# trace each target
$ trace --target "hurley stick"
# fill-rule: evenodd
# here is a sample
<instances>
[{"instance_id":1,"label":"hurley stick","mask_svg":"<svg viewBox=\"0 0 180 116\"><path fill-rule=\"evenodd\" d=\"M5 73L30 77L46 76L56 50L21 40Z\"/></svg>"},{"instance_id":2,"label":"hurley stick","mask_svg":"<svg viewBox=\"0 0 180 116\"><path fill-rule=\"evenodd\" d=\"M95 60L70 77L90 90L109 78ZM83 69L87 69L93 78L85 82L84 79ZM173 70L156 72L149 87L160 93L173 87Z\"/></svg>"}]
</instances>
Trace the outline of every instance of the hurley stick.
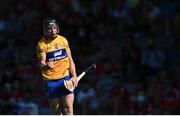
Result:
<instances>
[{"instance_id":1,"label":"hurley stick","mask_svg":"<svg viewBox=\"0 0 180 116\"><path fill-rule=\"evenodd\" d=\"M80 74L77 78L77 79L79 82L81 78L84 77L85 74L92 68L96 68L96 64L94 62L93 64ZM73 85L71 80L64 80L64 84L65 86L68 90L73 91L75 89Z\"/></svg>"}]
</instances>

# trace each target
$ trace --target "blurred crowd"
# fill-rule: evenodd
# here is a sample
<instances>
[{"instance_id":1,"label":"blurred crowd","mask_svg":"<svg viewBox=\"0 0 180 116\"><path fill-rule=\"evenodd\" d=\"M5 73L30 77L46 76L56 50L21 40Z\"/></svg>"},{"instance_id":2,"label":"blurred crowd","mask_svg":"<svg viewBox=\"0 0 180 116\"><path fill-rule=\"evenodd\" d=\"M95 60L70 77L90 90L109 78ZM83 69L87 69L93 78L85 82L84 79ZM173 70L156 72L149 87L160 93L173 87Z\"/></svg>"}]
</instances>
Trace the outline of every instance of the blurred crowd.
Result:
<instances>
[{"instance_id":1,"label":"blurred crowd","mask_svg":"<svg viewBox=\"0 0 180 116\"><path fill-rule=\"evenodd\" d=\"M180 114L180 52L180 40L179 36L180 30L180 7L179 0L1 0L0 3L0 114L51 114L44 90L43 83L39 69L37 65L36 50L37 41L43 36L42 20L48 17L55 18L59 24L60 30L60 34L64 36L68 39L72 52L73 57L75 61L78 75L94 61L97 66L96 70L89 71L85 77L80 82L75 92L75 99L74 110L75 114L141 114Z\"/></svg>"}]
</instances>

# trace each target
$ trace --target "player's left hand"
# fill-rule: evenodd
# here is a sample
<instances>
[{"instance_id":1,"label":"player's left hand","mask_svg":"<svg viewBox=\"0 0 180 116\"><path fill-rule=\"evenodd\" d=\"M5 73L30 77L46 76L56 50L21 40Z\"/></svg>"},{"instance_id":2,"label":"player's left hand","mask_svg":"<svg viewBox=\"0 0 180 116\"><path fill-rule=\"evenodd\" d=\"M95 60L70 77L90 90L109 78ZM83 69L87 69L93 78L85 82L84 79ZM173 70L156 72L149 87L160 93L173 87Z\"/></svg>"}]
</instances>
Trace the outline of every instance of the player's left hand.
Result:
<instances>
[{"instance_id":1,"label":"player's left hand","mask_svg":"<svg viewBox=\"0 0 180 116\"><path fill-rule=\"evenodd\" d=\"M77 76L73 76L71 79L72 83L75 89L76 86L77 88L78 83Z\"/></svg>"}]
</instances>

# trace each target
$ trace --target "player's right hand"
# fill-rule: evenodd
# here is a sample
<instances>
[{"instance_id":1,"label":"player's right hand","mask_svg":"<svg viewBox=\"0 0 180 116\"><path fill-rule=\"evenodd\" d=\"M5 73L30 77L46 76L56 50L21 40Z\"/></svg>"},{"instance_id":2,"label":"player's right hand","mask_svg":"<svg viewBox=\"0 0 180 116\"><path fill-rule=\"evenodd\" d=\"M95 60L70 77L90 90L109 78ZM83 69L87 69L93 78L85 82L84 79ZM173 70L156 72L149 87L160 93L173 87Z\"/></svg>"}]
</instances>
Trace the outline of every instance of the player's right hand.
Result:
<instances>
[{"instance_id":1,"label":"player's right hand","mask_svg":"<svg viewBox=\"0 0 180 116\"><path fill-rule=\"evenodd\" d=\"M54 68L55 67L53 62L47 62L47 66L50 68Z\"/></svg>"}]
</instances>

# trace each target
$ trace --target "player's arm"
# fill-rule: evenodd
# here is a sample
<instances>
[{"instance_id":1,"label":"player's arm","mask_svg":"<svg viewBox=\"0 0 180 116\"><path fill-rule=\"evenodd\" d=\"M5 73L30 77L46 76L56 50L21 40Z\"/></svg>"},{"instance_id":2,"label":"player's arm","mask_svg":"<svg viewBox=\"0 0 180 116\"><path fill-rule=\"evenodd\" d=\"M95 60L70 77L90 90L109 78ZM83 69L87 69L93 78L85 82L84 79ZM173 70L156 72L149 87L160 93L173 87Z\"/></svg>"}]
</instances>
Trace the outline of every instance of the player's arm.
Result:
<instances>
[{"instance_id":1,"label":"player's arm","mask_svg":"<svg viewBox=\"0 0 180 116\"><path fill-rule=\"evenodd\" d=\"M46 56L45 51L43 47L39 45L39 44L38 42L37 51L38 61L39 67L43 70L45 70L49 68L54 68L54 64L51 62L46 62Z\"/></svg>"},{"instance_id":2,"label":"player's arm","mask_svg":"<svg viewBox=\"0 0 180 116\"><path fill-rule=\"evenodd\" d=\"M75 87L76 87L78 83L77 78L75 64L73 59L72 56L69 46L68 42L65 38L65 41L64 41L67 54L67 55L69 59L70 65L69 69L71 77L72 82L74 86Z\"/></svg>"},{"instance_id":3,"label":"player's arm","mask_svg":"<svg viewBox=\"0 0 180 116\"><path fill-rule=\"evenodd\" d=\"M40 62L39 64L41 69L44 70L51 68L54 68L54 63L52 62L45 62L46 60L46 55L43 55L39 58Z\"/></svg>"},{"instance_id":4,"label":"player's arm","mask_svg":"<svg viewBox=\"0 0 180 116\"><path fill-rule=\"evenodd\" d=\"M76 87L78 83L77 78L76 71L75 64L72 57L70 50L68 53L68 56L70 64L69 70L72 77L71 78L72 82L74 87Z\"/></svg>"},{"instance_id":5,"label":"player's arm","mask_svg":"<svg viewBox=\"0 0 180 116\"><path fill-rule=\"evenodd\" d=\"M70 62L70 66L69 70L72 77L75 76L77 76L76 73L75 63L74 62L70 51L68 54L69 62Z\"/></svg>"}]
</instances>

